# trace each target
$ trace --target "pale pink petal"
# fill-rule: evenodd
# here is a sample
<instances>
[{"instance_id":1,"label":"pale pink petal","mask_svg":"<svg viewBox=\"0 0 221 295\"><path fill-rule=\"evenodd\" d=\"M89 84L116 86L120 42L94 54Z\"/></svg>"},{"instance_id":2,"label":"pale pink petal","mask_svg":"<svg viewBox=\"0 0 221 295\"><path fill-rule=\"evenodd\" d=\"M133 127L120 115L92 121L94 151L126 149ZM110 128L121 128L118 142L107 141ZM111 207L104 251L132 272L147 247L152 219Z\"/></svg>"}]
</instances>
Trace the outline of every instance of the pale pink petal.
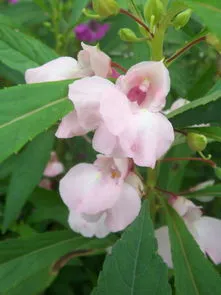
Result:
<instances>
[{"instance_id":1,"label":"pale pink petal","mask_svg":"<svg viewBox=\"0 0 221 295\"><path fill-rule=\"evenodd\" d=\"M163 62L157 62L149 61L139 63L131 67L125 75L118 78L117 83L118 87L129 97L131 101L136 101L136 96L138 96L137 102L142 108L146 108L150 111L156 112L161 110L165 105L166 101L166 97L170 89L170 80L169 73Z\"/></svg>"},{"instance_id":2,"label":"pale pink petal","mask_svg":"<svg viewBox=\"0 0 221 295\"><path fill-rule=\"evenodd\" d=\"M204 216L197 220L194 224L194 226L197 232L198 238L198 242L202 250L209 255L213 262L217 264L221 263L221 220L215 218Z\"/></svg>"},{"instance_id":3,"label":"pale pink petal","mask_svg":"<svg viewBox=\"0 0 221 295\"><path fill-rule=\"evenodd\" d=\"M131 157L138 166L155 167L156 160L163 156L167 152L171 145L174 139L174 133L173 128L171 124L164 115L158 113L154 113L150 112L145 109L141 109L138 114L134 115L132 126L128 125L129 127L125 132L120 135L119 139L123 150L126 151L128 157Z\"/></svg>"},{"instance_id":4,"label":"pale pink petal","mask_svg":"<svg viewBox=\"0 0 221 295\"><path fill-rule=\"evenodd\" d=\"M131 186L128 184L126 182L123 186L121 194L114 206L106 211L107 213L107 218L106 223L108 228L113 232L121 231L121 230L125 229L128 225L134 221L134 220L138 215L140 211L141 205L141 200L136 190Z\"/></svg>"},{"instance_id":5,"label":"pale pink petal","mask_svg":"<svg viewBox=\"0 0 221 295\"><path fill-rule=\"evenodd\" d=\"M99 111L100 109L100 100L102 99L102 95L111 87L114 85L109 81L105 79L99 77L93 76L95 77L87 77L76 81L69 85L69 91L68 95L69 99L73 102L78 117L79 123L83 128L92 130L98 127L101 121L101 115Z\"/></svg>"},{"instance_id":6,"label":"pale pink petal","mask_svg":"<svg viewBox=\"0 0 221 295\"><path fill-rule=\"evenodd\" d=\"M101 217L100 214L98 218L95 222L91 222L86 219L80 214L73 210L71 210L69 214L68 221L69 224L72 230L76 232L81 234L86 237L90 237L95 236L99 238L102 238L109 234L110 231L109 231L104 222L104 221L106 217L104 213Z\"/></svg>"},{"instance_id":7,"label":"pale pink petal","mask_svg":"<svg viewBox=\"0 0 221 295\"><path fill-rule=\"evenodd\" d=\"M167 226L162 226L164 227L161 227L155 231L155 236L157 240L158 248L158 252L159 254L167 265L171 268L173 267L171 252L171 249L169 237L168 228Z\"/></svg>"},{"instance_id":8,"label":"pale pink petal","mask_svg":"<svg viewBox=\"0 0 221 295\"><path fill-rule=\"evenodd\" d=\"M187 212L191 209L198 208L193 202L184 197L178 196L172 203L173 208L175 209L180 216L184 217Z\"/></svg>"},{"instance_id":9,"label":"pale pink petal","mask_svg":"<svg viewBox=\"0 0 221 295\"><path fill-rule=\"evenodd\" d=\"M121 186L114 177L110 174L103 174L98 168L91 164L79 164L70 169L69 172L60 180L60 194L64 202L69 208L70 210L74 210L80 213L91 214L96 214L107 209L112 207L115 203L119 196L121 190Z\"/></svg>"},{"instance_id":10,"label":"pale pink petal","mask_svg":"<svg viewBox=\"0 0 221 295\"><path fill-rule=\"evenodd\" d=\"M81 44L83 49L79 52L78 56L78 60L79 64L87 76L90 75L94 75L106 78L111 71L111 61L110 57L100 50L97 46L93 46L87 45L82 42Z\"/></svg>"},{"instance_id":11,"label":"pale pink petal","mask_svg":"<svg viewBox=\"0 0 221 295\"><path fill-rule=\"evenodd\" d=\"M132 120L132 116L133 116L129 101L128 101L127 97L114 86L113 87L109 87L103 94L103 96L100 105L100 112L102 116L103 120L109 131L115 135L119 135L127 126L130 121Z\"/></svg>"},{"instance_id":12,"label":"pale pink petal","mask_svg":"<svg viewBox=\"0 0 221 295\"><path fill-rule=\"evenodd\" d=\"M119 137L112 134L107 128L103 122L96 130L92 141L92 145L95 150L100 153L104 154L108 156L121 157L126 157L128 156L126 152L122 150L119 140Z\"/></svg>"},{"instance_id":13,"label":"pale pink petal","mask_svg":"<svg viewBox=\"0 0 221 295\"><path fill-rule=\"evenodd\" d=\"M97 129L95 132L92 143L93 147L93 149L97 151L106 155L112 155L115 147L116 145L117 137L110 133L106 126L103 124L101 124Z\"/></svg>"},{"instance_id":14,"label":"pale pink petal","mask_svg":"<svg viewBox=\"0 0 221 295\"><path fill-rule=\"evenodd\" d=\"M97 155L97 159L94 163L94 164L98 169L104 173L109 174L109 173L113 174L118 177L118 182L123 179L124 180L127 175L129 171L130 165L130 160L127 158L117 158L109 157L99 154Z\"/></svg>"},{"instance_id":15,"label":"pale pink petal","mask_svg":"<svg viewBox=\"0 0 221 295\"><path fill-rule=\"evenodd\" d=\"M45 169L43 174L45 175L43 176L50 177L54 177L62 173L63 173L64 169L64 167L62 163L58 161L57 162L53 162L48 164Z\"/></svg>"},{"instance_id":16,"label":"pale pink petal","mask_svg":"<svg viewBox=\"0 0 221 295\"><path fill-rule=\"evenodd\" d=\"M199 183L199 184L191 188L191 191L196 191L206 188L206 187L214 185L215 181L213 180L209 180L202 183ZM202 202L208 202L213 200L215 198L212 196L204 196L202 197L198 197L194 198Z\"/></svg>"},{"instance_id":17,"label":"pale pink petal","mask_svg":"<svg viewBox=\"0 0 221 295\"><path fill-rule=\"evenodd\" d=\"M57 138L71 138L75 136L84 135L90 131L90 129L86 129L84 128L80 125L78 120L76 111L75 110L73 111L64 117L63 118L55 134Z\"/></svg>"},{"instance_id":18,"label":"pale pink petal","mask_svg":"<svg viewBox=\"0 0 221 295\"><path fill-rule=\"evenodd\" d=\"M53 60L39 67L28 69L25 73L25 77L26 83L30 84L31 83L36 83L52 81L56 81L70 79L74 78L74 77L79 70L77 62L74 58L68 57L60 57L58 58Z\"/></svg>"},{"instance_id":19,"label":"pale pink petal","mask_svg":"<svg viewBox=\"0 0 221 295\"><path fill-rule=\"evenodd\" d=\"M115 85L106 79L99 77L95 76L81 79L72 83L69 87L69 98L74 104L78 119L81 126L86 129L90 128L95 129L103 122L112 134L118 134L127 126L127 122L131 119L132 114L129 103L127 97L118 90Z\"/></svg>"}]
</instances>

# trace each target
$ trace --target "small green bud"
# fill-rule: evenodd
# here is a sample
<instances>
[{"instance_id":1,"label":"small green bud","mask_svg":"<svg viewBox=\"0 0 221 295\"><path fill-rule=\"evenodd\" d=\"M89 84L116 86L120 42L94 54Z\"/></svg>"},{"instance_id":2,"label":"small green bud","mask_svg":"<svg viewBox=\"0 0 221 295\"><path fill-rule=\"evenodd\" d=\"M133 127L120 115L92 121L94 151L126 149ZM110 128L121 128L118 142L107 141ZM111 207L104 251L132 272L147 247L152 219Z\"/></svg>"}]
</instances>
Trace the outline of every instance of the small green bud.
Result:
<instances>
[{"instance_id":1,"label":"small green bud","mask_svg":"<svg viewBox=\"0 0 221 295\"><path fill-rule=\"evenodd\" d=\"M123 28L119 30L118 35L120 36L121 40L128 42L136 42L140 41L140 40L132 30L128 28Z\"/></svg>"},{"instance_id":2,"label":"small green bud","mask_svg":"<svg viewBox=\"0 0 221 295\"><path fill-rule=\"evenodd\" d=\"M96 13L102 17L108 17L113 15L117 15L119 13L120 9L120 8L118 4L115 0L93 0L92 2L93 8Z\"/></svg>"},{"instance_id":3,"label":"small green bud","mask_svg":"<svg viewBox=\"0 0 221 295\"><path fill-rule=\"evenodd\" d=\"M207 138L203 135L195 133L190 132L187 136L187 142L190 148L194 151L200 152L204 150L206 148L207 144Z\"/></svg>"},{"instance_id":4,"label":"small green bud","mask_svg":"<svg viewBox=\"0 0 221 295\"><path fill-rule=\"evenodd\" d=\"M150 25L152 21L153 23L153 19L154 19L154 23L153 25L157 24L161 19L162 15L164 15L165 11L165 9L164 5L161 0L148 0L145 5L144 8L144 16L146 20Z\"/></svg>"},{"instance_id":5,"label":"small green bud","mask_svg":"<svg viewBox=\"0 0 221 295\"><path fill-rule=\"evenodd\" d=\"M214 170L216 177L221 180L221 168L219 167L215 167Z\"/></svg>"},{"instance_id":6,"label":"small green bud","mask_svg":"<svg viewBox=\"0 0 221 295\"><path fill-rule=\"evenodd\" d=\"M49 22L47 21L42 24L47 28L51 28L52 24Z\"/></svg>"},{"instance_id":7,"label":"small green bud","mask_svg":"<svg viewBox=\"0 0 221 295\"><path fill-rule=\"evenodd\" d=\"M192 13L192 10L190 9L188 9L182 12L177 15L176 16L173 21L173 23L174 27L178 30L183 27L188 23Z\"/></svg>"},{"instance_id":8,"label":"small green bud","mask_svg":"<svg viewBox=\"0 0 221 295\"><path fill-rule=\"evenodd\" d=\"M87 17L91 19L94 19L99 20L103 18L99 15L97 14L93 14L95 13L91 10L84 8L82 11L83 14Z\"/></svg>"},{"instance_id":9,"label":"small green bud","mask_svg":"<svg viewBox=\"0 0 221 295\"><path fill-rule=\"evenodd\" d=\"M221 52L221 42L215 35L209 34L206 37L206 42L210 45L214 47L220 54Z\"/></svg>"}]
</instances>

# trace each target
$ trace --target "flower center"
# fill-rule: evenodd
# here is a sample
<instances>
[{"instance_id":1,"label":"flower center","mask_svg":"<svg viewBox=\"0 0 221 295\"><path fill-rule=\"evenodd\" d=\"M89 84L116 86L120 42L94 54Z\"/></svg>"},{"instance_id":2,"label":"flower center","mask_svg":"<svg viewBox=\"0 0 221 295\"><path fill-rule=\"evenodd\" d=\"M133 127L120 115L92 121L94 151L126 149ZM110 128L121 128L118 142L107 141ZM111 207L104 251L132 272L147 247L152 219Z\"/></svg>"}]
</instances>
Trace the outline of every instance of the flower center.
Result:
<instances>
[{"instance_id":1,"label":"flower center","mask_svg":"<svg viewBox=\"0 0 221 295\"><path fill-rule=\"evenodd\" d=\"M127 95L130 101L135 102L137 102L138 105L141 105L145 99L146 97L150 82L149 84L149 82L146 78L141 84L134 87L130 89Z\"/></svg>"},{"instance_id":2,"label":"flower center","mask_svg":"<svg viewBox=\"0 0 221 295\"><path fill-rule=\"evenodd\" d=\"M111 176L114 180L116 178L120 178L121 174L118 170L113 170L112 169Z\"/></svg>"}]
</instances>

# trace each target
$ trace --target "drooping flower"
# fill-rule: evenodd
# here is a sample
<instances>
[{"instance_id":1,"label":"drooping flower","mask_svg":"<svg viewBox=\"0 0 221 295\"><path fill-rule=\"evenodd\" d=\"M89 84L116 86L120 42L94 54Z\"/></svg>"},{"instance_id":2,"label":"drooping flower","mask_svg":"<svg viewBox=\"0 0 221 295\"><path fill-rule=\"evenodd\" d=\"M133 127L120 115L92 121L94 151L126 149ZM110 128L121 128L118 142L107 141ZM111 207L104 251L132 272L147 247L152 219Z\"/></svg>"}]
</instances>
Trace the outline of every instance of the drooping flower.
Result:
<instances>
[{"instance_id":1,"label":"drooping flower","mask_svg":"<svg viewBox=\"0 0 221 295\"><path fill-rule=\"evenodd\" d=\"M87 23L82 23L78 25L74 28L75 35L78 40L90 43L93 42L95 42L103 38L106 34L110 27L109 24L105 23L103 24L98 22L94 20L92 20Z\"/></svg>"},{"instance_id":2,"label":"drooping flower","mask_svg":"<svg viewBox=\"0 0 221 295\"><path fill-rule=\"evenodd\" d=\"M56 152L52 151L51 154L50 159L44 171L43 175L47 177L54 177L64 172L64 167L63 165L58 159Z\"/></svg>"},{"instance_id":3,"label":"drooping flower","mask_svg":"<svg viewBox=\"0 0 221 295\"><path fill-rule=\"evenodd\" d=\"M187 227L200 247L201 250L211 258L214 263L219 264L221 261L221 238L220 240L221 232L221 220L214 218L206 216L201 216L202 214L201 209L192 202L181 196L173 200L172 201L172 205L177 212L183 219ZM172 269L173 265L171 253L170 239L169 241L168 226L163 226L155 231L155 235L157 239L158 245L158 251L164 260L168 265Z\"/></svg>"},{"instance_id":4,"label":"drooping flower","mask_svg":"<svg viewBox=\"0 0 221 295\"><path fill-rule=\"evenodd\" d=\"M130 169L130 161L127 159L115 159L99 155L94 164L88 164L84 163L74 166L65 176L60 183L60 193L64 202L68 207L70 212L69 219L69 225L74 231L79 232L88 237L94 236L101 237L106 236L108 233L122 230L134 220L140 211L141 202L137 186L133 186L134 183L138 184L137 177ZM129 183L126 181L129 176ZM130 181L132 177L135 181Z\"/></svg>"},{"instance_id":5,"label":"drooping flower","mask_svg":"<svg viewBox=\"0 0 221 295\"><path fill-rule=\"evenodd\" d=\"M111 61L110 57L100 50L97 46L93 46L87 45L82 42L82 46L83 50L80 51L78 55L78 61L71 57L60 57L49 62L39 67L28 69L25 73L25 79L28 84L32 83L36 83L54 81L58 81L62 80L79 78L96 75L98 76L105 77L112 73L111 65Z\"/></svg>"},{"instance_id":6,"label":"drooping flower","mask_svg":"<svg viewBox=\"0 0 221 295\"><path fill-rule=\"evenodd\" d=\"M95 133L93 141L93 146L98 152L111 155L116 157L121 156L132 157L136 165L150 167L154 168L157 159L164 155L171 145L174 139L174 132L171 124L164 115L159 112L164 106L170 85L170 80L168 71L162 62L142 62L132 67L124 76L120 76L116 83L118 89L125 94L130 102L131 108L133 115L124 130L116 137L108 130L104 124L101 124Z\"/></svg>"}]
</instances>

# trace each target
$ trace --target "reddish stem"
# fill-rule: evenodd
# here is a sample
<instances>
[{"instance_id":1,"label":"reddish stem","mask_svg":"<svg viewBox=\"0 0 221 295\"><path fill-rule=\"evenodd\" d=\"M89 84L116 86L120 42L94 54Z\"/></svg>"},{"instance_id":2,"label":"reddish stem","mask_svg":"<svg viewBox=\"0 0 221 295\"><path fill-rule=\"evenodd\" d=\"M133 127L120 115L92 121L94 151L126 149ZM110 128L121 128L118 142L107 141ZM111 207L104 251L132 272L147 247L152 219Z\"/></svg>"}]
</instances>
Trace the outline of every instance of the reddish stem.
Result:
<instances>
[{"instance_id":1,"label":"reddish stem","mask_svg":"<svg viewBox=\"0 0 221 295\"><path fill-rule=\"evenodd\" d=\"M158 187L154 187L159 191L162 192L171 196L171 197L176 199L177 197L177 195L175 193L162 189Z\"/></svg>"},{"instance_id":2,"label":"reddish stem","mask_svg":"<svg viewBox=\"0 0 221 295\"><path fill-rule=\"evenodd\" d=\"M127 69L126 69L117 63L115 62L111 62L111 66L119 69L123 72L126 73L127 71Z\"/></svg>"},{"instance_id":3,"label":"reddish stem","mask_svg":"<svg viewBox=\"0 0 221 295\"><path fill-rule=\"evenodd\" d=\"M185 52L186 51L193 46L201 42L202 40L203 42L206 38L207 37L203 36L190 42L185 46L179 50L173 55L170 58L166 59L166 64L168 65L170 63Z\"/></svg>"},{"instance_id":4,"label":"reddish stem","mask_svg":"<svg viewBox=\"0 0 221 295\"><path fill-rule=\"evenodd\" d=\"M177 158L167 158L159 160L161 162L179 161L200 161L206 163L212 167L214 167L212 168L216 167L216 163L211 160L203 159L204 158L190 157L181 157Z\"/></svg>"},{"instance_id":5,"label":"reddish stem","mask_svg":"<svg viewBox=\"0 0 221 295\"><path fill-rule=\"evenodd\" d=\"M121 8L120 11L120 13L124 14L128 16L134 20L139 24L149 33L152 38L154 37L153 33L150 31L149 27L138 18L126 10L125 10Z\"/></svg>"}]
</instances>

